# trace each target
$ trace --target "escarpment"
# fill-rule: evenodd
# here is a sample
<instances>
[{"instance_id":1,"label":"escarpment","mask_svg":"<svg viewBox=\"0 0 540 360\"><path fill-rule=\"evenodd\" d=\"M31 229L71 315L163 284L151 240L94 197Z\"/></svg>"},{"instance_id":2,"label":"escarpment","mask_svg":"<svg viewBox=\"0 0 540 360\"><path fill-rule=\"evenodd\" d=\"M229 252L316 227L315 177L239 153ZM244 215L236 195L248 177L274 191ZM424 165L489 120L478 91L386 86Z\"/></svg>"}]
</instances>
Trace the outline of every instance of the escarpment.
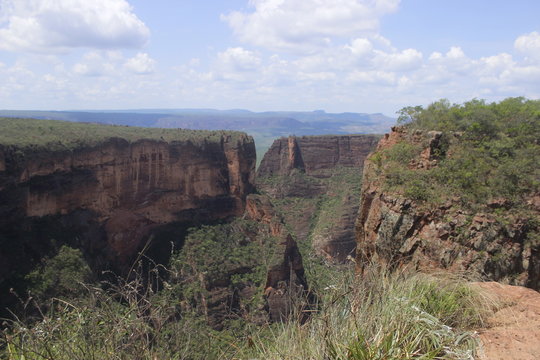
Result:
<instances>
[{"instance_id":1,"label":"escarpment","mask_svg":"<svg viewBox=\"0 0 540 360\"><path fill-rule=\"evenodd\" d=\"M345 261L348 256L354 253L355 244L354 225L359 202L359 185L364 159L375 147L380 137L376 135L330 135L328 136L309 136L281 138L276 140L264 156L257 172L257 187L269 195L283 214L286 223L291 225L296 236L300 242L308 243L319 254L336 261Z\"/></svg>"},{"instance_id":2,"label":"escarpment","mask_svg":"<svg viewBox=\"0 0 540 360\"><path fill-rule=\"evenodd\" d=\"M0 239L2 249L0 253L0 284L4 290L11 287L43 257L63 243L82 249L95 271L108 270L124 273L131 265L143 247L163 256L172 241L178 243L187 227L243 214L246 196L253 190L255 147L251 137L240 133L222 133L216 136L173 141L142 139L130 141L120 138L111 138L95 146L56 151L22 149L15 146L3 146L0 152Z\"/></svg>"},{"instance_id":3,"label":"escarpment","mask_svg":"<svg viewBox=\"0 0 540 360\"><path fill-rule=\"evenodd\" d=\"M303 172L308 175L318 177L325 177L330 176L336 167L347 167L362 168L365 157L373 150L379 138L377 135L326 135L322 136L309 136L281 138L274 141L262 160L256 175L261 178L276 175L288 175L295 169Z\"/></svg>"},{"instance_id":4,"label":"escarpment","mask_svg":"<svg viewBox=\"0 0 540 360\"><path fill-rule=\"evenodd\" d=\"M357 246L357 266L360 273L367 262L381 262L397 266L410 263L418 268L442 268L469 274L473 277L505 282L516 285L523 285L536 289L540 289L540 245L538 241L539 219L538 193L533 189L524 195L522 200L510 199L498 194L475 200L465 191L455 192L454 182L460 181L459 186L472 192L477 185L489 190L490 179L472 179L469 170L463 171L464 161L454 159L466 159L462 152L463 134L409 129L405 127L396 127L379 142L375 152L366 159L362 181L361 202L356 226Z\"/></svg>"}]
</instances>

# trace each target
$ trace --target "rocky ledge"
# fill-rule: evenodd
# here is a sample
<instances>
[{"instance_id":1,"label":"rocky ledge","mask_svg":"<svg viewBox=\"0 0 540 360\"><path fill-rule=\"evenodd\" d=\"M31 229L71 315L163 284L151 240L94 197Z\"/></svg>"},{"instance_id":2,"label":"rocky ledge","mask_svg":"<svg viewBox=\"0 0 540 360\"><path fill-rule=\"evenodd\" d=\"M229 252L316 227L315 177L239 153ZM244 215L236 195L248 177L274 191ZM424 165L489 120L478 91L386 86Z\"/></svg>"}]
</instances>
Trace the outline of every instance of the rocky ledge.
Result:
<instances>
[{"instance_id":1,"label":"rocky ledge","mask_svg":"<svg viewBox=\"0 0 540 360\"><path fill-rule=\"evenodd\" d=\"M380 153L404 142L421 147L420 157L407 164L411 170L421 171L437 166L440 155L444 153L442 133L408 130L402 127L396 127L379 142L376 152L366 160L362 183L361 202L356 227L357 251L357 265L360 273L366 263L371 261L387 263L396 266L411 264L419 268L442 268L465 273L488 280L502 281L515 285L522 285L536 289L540 289L540 248L529 236L536 231L519 213L504 211L505 199L496 199L487 203L484 211L474 211L461 207L458 199L450 200L443 204L427 207L401 194L390 191L385 186L377 162ZM538 214L540 210L538 195L533 195L525 202L531 214ZM462 134L447 134L451 138L458 139Z\"/></svg>"}]
</instances>

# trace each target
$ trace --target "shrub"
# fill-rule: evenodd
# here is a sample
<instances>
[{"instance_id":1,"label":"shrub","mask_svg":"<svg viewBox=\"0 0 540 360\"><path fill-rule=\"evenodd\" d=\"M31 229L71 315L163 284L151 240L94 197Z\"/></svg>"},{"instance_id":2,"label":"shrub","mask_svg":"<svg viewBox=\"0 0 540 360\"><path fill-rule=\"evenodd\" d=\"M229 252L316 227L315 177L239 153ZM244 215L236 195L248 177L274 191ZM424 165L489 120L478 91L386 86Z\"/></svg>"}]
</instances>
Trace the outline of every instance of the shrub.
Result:
<instances>
[{"instance_id":1,"label":"shrub","mask_svg":"<svg viewBox=\"0 0 540 360\"><path fill-rule=\"evenodd\" d=\"M35 296L42 300L54 297L60 297L69 298L81 296L84 291L83 283L89 283L91 276L91 272L89 267L82 255L81 251L64 245L59 250L57 254L53 257L44 259L41 265L26 276L26 279L29 283L29 292Z\"/></svg>"}]
</instances>

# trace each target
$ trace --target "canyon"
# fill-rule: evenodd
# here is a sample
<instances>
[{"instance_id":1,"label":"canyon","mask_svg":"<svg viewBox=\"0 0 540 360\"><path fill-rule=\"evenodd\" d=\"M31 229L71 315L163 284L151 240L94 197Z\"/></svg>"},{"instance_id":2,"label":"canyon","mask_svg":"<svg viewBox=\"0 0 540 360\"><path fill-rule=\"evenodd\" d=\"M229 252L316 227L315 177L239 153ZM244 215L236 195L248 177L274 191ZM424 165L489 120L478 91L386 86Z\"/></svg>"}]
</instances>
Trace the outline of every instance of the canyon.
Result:
<instances>
[{"instance_id":1,"label":"canyon","mask_svg":"<svg viewBox=\"0 0 540 360\"><path fill-rule=\"evenodd\" d=\"M345 262L349 256L354 255L355 244L354 225L360 200L359 189L364 160L375 147L380 137L376 135L324 135L280 138L276 140L265 154L257 171L256 184L257 188L270 196L283 215L285 222L290 225L298 241L306 244L306 248L313 249L316 253L332 261Z\"/></svg>"}]
</instances>

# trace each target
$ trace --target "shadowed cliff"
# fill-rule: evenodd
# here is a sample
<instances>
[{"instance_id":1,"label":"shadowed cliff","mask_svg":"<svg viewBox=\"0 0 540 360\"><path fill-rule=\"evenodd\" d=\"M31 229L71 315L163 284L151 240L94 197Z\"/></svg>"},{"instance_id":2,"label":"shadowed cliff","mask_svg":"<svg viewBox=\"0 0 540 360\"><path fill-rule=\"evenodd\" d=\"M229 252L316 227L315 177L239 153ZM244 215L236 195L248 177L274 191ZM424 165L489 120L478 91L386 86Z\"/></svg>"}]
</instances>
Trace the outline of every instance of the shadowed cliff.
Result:
<instances>
[{"instance_id":1,"label":"shadowed cliff","mask_svg":"<svg viewBox=\"0 0 540 360\"><path fill-rule=\"evenodd\" d=\"M81 249L96 274L104 270L112 270L122 275L127 271L143 247L157 256L157 260L166 260L173 240L179 247L187 227L239 215L244 212L246 195L253 191L255 148L252 138L242 133L147 129L16 119L1 119L5 130L0 147L0 286L5 294L9 288L20 288L22 278L45 256L54 254L63 243ZM118 136L125 133L126 137L107 137L107 133ZM17 136L21 137L20 145L15 144ZM4 139L6 134L12 135L10 139Z\"/></svg>"}]
</instances>

